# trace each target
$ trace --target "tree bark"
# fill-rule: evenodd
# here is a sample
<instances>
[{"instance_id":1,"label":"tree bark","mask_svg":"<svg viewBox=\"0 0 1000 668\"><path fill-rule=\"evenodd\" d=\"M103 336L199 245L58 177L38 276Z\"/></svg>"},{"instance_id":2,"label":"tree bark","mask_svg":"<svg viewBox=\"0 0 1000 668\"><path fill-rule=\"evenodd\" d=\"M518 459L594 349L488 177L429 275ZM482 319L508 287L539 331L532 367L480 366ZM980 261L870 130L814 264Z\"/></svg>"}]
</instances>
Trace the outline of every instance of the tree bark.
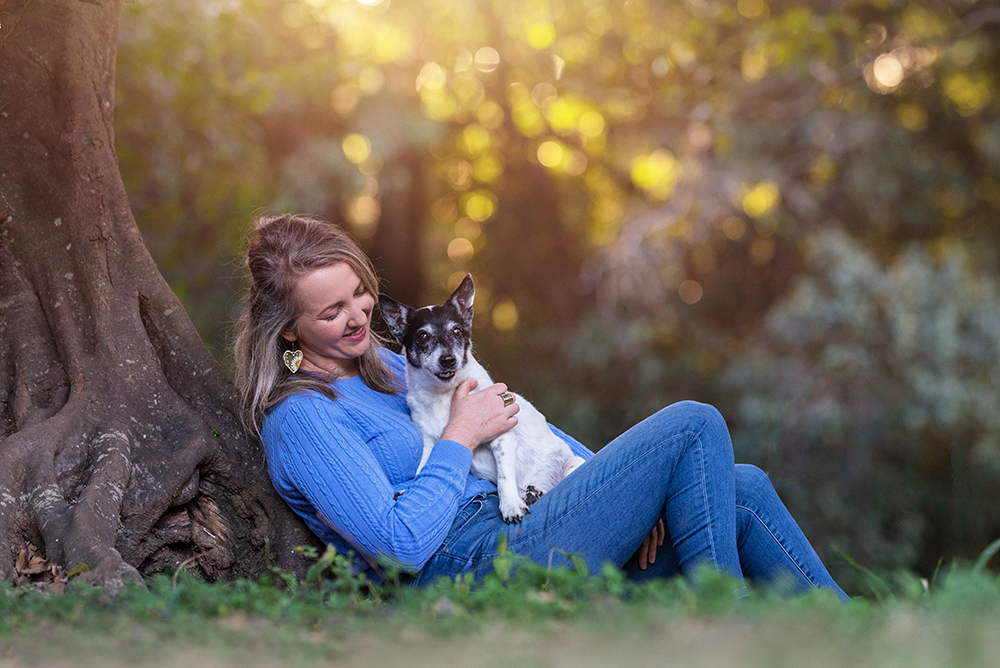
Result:
<instances>
[{"instance_id":1,"label":"tree bark","mask_svg":"<svg viewBox=\"0 0 1000 668\"><path fill-rule=\"evenodd\" d=\"M210 579L257 575L272 563L293 567L292 546L311 542L308 531L272 490L259 444L247 437L235 412L232 385L204 344L147 252L130 211L115 154L112 119L119 0L0 0L0 404L0 578L13 579L15 553L24 542L34 543L48 559L68 569L87 564L86 580L113 588L144 574L186 566Z\"/></svg>"}]
</instances>

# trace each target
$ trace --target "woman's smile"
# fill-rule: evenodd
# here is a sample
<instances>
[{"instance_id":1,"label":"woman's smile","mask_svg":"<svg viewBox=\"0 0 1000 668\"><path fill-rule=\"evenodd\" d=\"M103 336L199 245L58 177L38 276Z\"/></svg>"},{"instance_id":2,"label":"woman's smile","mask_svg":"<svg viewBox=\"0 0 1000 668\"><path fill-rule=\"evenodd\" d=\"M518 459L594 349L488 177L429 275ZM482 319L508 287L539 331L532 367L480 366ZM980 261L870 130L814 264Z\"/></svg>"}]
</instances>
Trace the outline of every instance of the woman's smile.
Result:
<instances>
[{"instance_id":1,"label":"woman's smile","mask_svg":"<svg viewBox=\"0 0 1000 668\"><path fill-rule=\"evenodd\" d=\"M355 331L355 333L346 333L342 336L345 340L353 342L359 342L365 339L366 335L367 337L368 330L367 326L362 326Z\"/></svg>"}]
</instances>

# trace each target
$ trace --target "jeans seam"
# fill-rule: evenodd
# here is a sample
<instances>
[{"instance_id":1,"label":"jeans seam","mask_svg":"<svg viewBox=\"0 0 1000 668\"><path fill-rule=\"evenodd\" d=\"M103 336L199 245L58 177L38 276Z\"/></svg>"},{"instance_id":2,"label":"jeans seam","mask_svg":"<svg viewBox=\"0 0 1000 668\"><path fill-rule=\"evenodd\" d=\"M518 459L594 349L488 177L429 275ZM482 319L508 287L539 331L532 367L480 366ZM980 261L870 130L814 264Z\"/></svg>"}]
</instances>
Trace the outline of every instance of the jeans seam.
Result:
<instances>
[{"instance_id":1,"label":"jeans seam","mask_svg":"<svg viewBox=\"0 0 1000 668\"><path fill-rule=\"evenodd\" d=\"M708 531L709 542L711 550L713 564L717 569L719 566L718 555L714 538L713 521L713 517L711 513L711 505L708 498L707 479L705 468L705 460L703 443L700 432L695 435L697 440L702 481L703 500L707 519L706 527Z\"/></svg>"},{"instance_id":2,"label":"jeans seam","mask_svg":"<svg viewBox=\"0 0 1000 668\"><path fill-rule=\"evenodd\" d=\"M788 559L796 568L806 581L815 589L821 589L821 586L815 582L813 577L799 564L798 560L793 557L784 544L774 533L763 519L757 512L750 508L737 503L736 508L745 510L751 514L761 525L765 529L775 542L781 549Z\"/></svg>"},{"instance_id":3,"label":"jeans seam","mask_svg":"<svg viewBox=\"0 0 1000 668\"><path fill-rule=\"evenodd\" d=\"M569 509L555 522L544 526L530 536L524 536L515 542L520 543L529 542L539 537L548 530L554 529L564 522L569 515L595 495L625 475L625 469L619 471ZM693 435L697 438L700 450L701 444L700 433L687 430L674 434L665 441L656 442L657 447L661 447L675 441L676 439ZM645 453L633 460L632 465L636 464L653 454L655 448L649 448ZM701 461L703 485L704 488L704 459L702 456ZM713 560L716 556L713 540L712 544ZM511 540L511 550L515 541ZM664 498L664 507L667 502Z\"/></svg>"}]
</instances>

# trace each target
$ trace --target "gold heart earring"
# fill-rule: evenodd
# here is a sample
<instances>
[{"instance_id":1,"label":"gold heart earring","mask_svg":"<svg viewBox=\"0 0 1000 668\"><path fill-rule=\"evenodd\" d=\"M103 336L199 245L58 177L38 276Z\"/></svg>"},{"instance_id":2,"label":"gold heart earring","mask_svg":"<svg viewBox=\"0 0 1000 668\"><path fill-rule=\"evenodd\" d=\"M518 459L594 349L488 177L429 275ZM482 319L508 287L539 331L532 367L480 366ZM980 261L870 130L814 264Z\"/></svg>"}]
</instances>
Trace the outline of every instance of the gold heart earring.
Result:
<instances>
[{"instance_id":1,"label":"gold heart earring","mask_svg":"<svg viewBox=\"0 0 1000 668\"><path fill-rule=\"evenodd\" d=\"M282 358L285 365L289 370L293 374L297 372L303 360L303 354L301 350L295 349L297 350L286 350L283 354Z\"/></svg>"}]
</instances>

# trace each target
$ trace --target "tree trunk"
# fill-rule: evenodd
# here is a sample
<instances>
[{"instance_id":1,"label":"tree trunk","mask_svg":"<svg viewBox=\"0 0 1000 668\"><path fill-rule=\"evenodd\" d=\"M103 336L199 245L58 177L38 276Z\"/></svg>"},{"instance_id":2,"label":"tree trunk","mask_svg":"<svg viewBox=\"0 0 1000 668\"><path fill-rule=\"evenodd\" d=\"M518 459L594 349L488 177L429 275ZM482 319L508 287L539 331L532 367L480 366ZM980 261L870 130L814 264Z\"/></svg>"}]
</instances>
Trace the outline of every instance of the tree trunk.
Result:
<instances>
[{"instance_id":1,"label":"tree trunk","mask_svg":"<svg viewBox=\"0 0 1000 668\"><path fill-rule=\"evenodd\" d=\"M115 154L112 119L119 0L0 0L0 433L0 578L14 577L14 553L27 541L41 549L47 559L68 569L87 564L86 580L113 588L138 576L185 565L208 579L254 576L271 564L294 565L291 547L311 541L307 530L273 492L259 444L247 437L233 408L233 389L147 253L128 205Z\"/></svg>"}]
</instances>

